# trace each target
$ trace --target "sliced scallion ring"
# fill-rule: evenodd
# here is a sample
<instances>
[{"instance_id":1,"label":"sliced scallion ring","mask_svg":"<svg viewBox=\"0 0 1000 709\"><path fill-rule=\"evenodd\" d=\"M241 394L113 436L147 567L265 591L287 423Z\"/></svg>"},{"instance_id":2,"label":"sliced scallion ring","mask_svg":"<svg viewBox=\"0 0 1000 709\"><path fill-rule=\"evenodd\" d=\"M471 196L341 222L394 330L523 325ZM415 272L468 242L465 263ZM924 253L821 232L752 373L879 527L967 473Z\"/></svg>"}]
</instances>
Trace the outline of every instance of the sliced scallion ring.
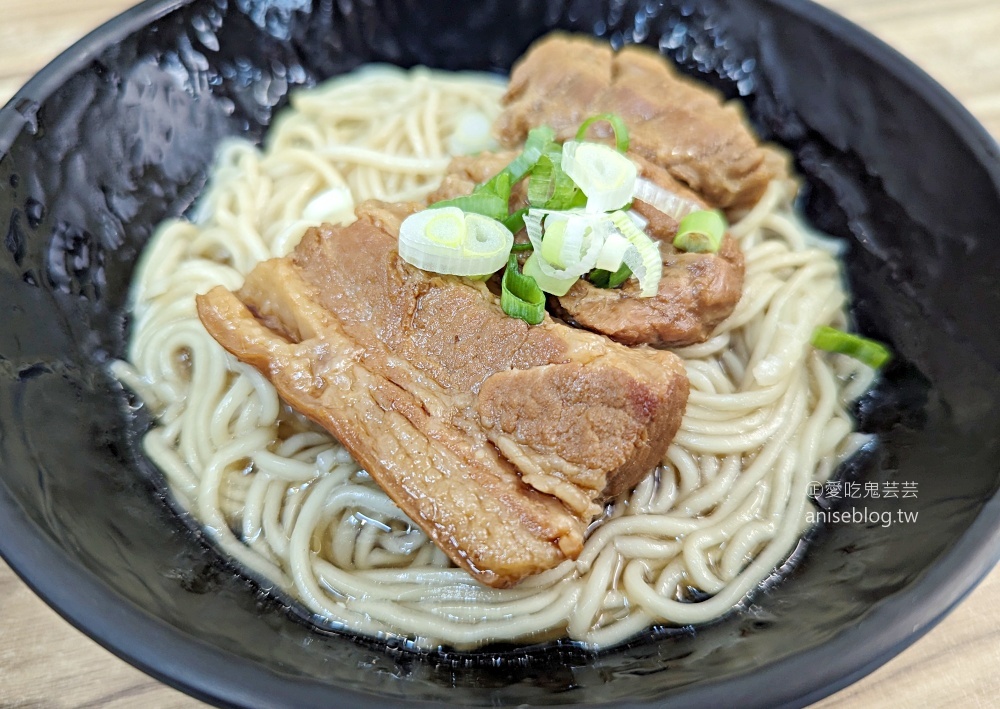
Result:
<instances>
[{"instance_id":1,"label":"sliced scallion ring","mask_svg":"<svg viewBox=\"0 0 1000 709\"><path fill-rule=\"evenodd\" d=\"M475 273L488 273L493 272L501 268L513 244L513 234L499 221L477 214L465 213L465 221L467 232L463 245L463 255L473 259L482 259L484 263L498 264L484 271L480 270Z\"/></svg>"},{"instance_id":2,"label":"sliced scallion ring","mask_svg":"<svg viewBox=\"0 0 1000 709\"><path fill-rule=\"evenodd\" d=\"M558 278L553 277L546 274L542 271L539 265L540 257L538 253L533 253L525 262L523 270L524 275L533 278L541 290L556 296L562 296L566 294L579 279L578 277Z\"/></svg>"},{"instance_id":3,"label":"sliced scallion ring","mask_svg":"<svg viewBox=\"0 0 1000 709\"><path fill-rule=\"evenodd\" d=\"M890 350L880 342L849 333L827 326L819 326L814 332L811 339L812 345L818 349L847 355L875 369L879 369L890 361L892 355Z\"/></svg>"},{"instance_id":4,"label":"sliced scallion ring","mask_svg":"<svg viewBox=\"0 0 1000 709\"><path fill-rule=\"evenodd\" d=\"M477 276L494 272L501 268L507 260L513 244L513 234L499 222L479 214L467 213L456 207L450 206L434 209L428 209L409 216L401 224L398 245L400 258L419 268L437 273L464 276Z\"/></svg>"},{"instance_id":5,"label":"sliced scallion ring","mask_svg":"<svg viewBox=\"0 0 1000 709\"><path fill-rule=\"evenodd\" d=\"M543 258L539 260L539 267L546 275L560 279L582 276L593 268L605 239L612 227L606 215L596 215L567 211L554 211L530 209L525 218L525 227L530 241L535 251L541 253L545 231L561 221L569 222L565 225L565 238L559 249L560 261L566 264L563 268L556 267ZM568 247L565 239L571 239Z\"/></svg>"},{"instance_id":6,"label":"sliced scallion ring","mask_svg":"<svg viewBox=\"0 0 1000 709\"><path fill-rule=\"evenodd\" d=\"M563 269L567 266L562 257L563 244L565 240L567 220L554 220L551 224L544 232L540 254L547 262L556 268Z\"/></svg>"},{"instance_id":7,"label":"sliced scallion ring","mask_svg":"<svg viewBox=\"0 0 1000 709\"><path fill-rule=\"evenodd\" d=\"M592 213L608 212L620 209L631 202L637 174L636 166L626 157L607 146L595 143L569 141L563 145L561 166L564 173L569 176L587 197L586 210Z\"/></svg>"},{"instance_id":8,"label":"sliced scallion ring","mask_svg":"<svg viewBox=\"0 0 1000 709\"><path fill-rule=\"evenodd\" d=\"M682 219L679 225L677 234L674 239L673 245L680 250L693 253L714 253L718 251L728 226L726 221L720 212L713 210L701 210L689 214Z\"/></svg>"},{"instance_id":9,"label":"sliced scallion ring","mask_svg":"<svg viewBox=\"0 0 1000 709\"><path fill-rule=\"evenodd\" d=\"M615 272L621 267L626 253L630 248L634 248L630 242L623 236L619 233L613 231L606 239L595 264L595 268L611 272Z\"/></svg>"},{"instance_id":10,"label":"sliced scallion ring","mask_svg":"<svg viewBox=\"0 0 1000 709\"><path fill-rule=\"evenodd\" d=\"M626 251L623 260L638 280L640 288L639 297L652 297L657 294L662 274L662 258L657 243L642 231L638 229L625 212L619 211L610 215L611 221L623 237L627 239L634 248Z\"/></svg>"},{"instance_id":11,"label":"sliced scallion ring","mask_svg":"<svg viewBox=\"0 0 1000 709\"><path fill-rule=\"evenodd\" d=\"M633 198L646 203L663 213L679 221L689 214L702 210L703 206L692 200L672 192L645 178L637 178L633 192Z\"/></svg>"},{"instance_id":12,"label":"sliced scallion ring","mask_svg":"<svg viewBox=\"0 0 1000 709\"><path fill-rule=\"evenodd\" d=\"M613 113L606 113L593 116L585 120L581 125L576 134L576 141L585 141L587 132L591 125L598 122L608 122L611 126L615 136L616 148L619 152L623 153L627 152L629 145L629 137L628 130L621 116Z\"/></svg>"}]
</instances>

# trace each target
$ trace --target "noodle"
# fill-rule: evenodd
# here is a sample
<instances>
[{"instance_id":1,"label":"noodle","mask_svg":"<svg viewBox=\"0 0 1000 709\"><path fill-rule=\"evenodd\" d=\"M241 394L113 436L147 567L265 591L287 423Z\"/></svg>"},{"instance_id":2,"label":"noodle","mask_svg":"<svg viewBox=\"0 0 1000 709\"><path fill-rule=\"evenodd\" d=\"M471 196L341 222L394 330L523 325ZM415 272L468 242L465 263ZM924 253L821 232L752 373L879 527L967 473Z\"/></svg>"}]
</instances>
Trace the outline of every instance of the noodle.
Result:
<instances>
[{"instance_id":1,"label":"noodle","mask_svg":"<svg viewBox=\"0 0 1000 709\"><path fill-rule=\"evenodd\" d=\"M115 363L115 374L154 411L158 424L144 437L144 450L163 472L178 503L193 514L220 548L266 585L305 604L319 623L379 636L400 635L417 647L474 647L490 641L536 641L565 635L595 650L622 642L649 625L703 623L726 613L788 558L805 528L808 484L824 478L860 444L844 406L868 386L872 372L843 357L815 352L807 343L817 324L845 325L840 271L829 242L809 231L791 210L789 186L775 182L756 206L731 228L747 259L745 292L736 309L708 342L676 350L686 363L692 393L680 431L660 467L595 521L581 556L505 590L484 587L449 561L330 436L282 404L263 375L229 355L206 332L197 317L194 296L220 283L233 290L260 260L287 254L312 223L353 219L353 204L369 198L397 201L423 198L438 185L465 121L488 125L498 113L503 84L485 76L370 68L292 97L292 109L279 117L261 151L242 141L226 144L193 220L165 223L150 243L134 279L134 322L128 363ZM693 589L712 597L693 601Z\"/></svg>"}]
</instances>

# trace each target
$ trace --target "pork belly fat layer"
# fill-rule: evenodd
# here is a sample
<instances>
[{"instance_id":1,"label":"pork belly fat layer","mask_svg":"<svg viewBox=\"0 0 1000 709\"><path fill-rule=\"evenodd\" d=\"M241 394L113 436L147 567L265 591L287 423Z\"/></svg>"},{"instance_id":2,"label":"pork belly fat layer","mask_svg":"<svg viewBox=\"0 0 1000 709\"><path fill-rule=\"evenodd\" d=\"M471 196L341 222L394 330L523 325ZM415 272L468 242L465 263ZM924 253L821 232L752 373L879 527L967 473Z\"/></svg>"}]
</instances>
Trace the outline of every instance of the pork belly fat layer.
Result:
<instances>
[{"instance_id":1,"label":"pork belly fat layer","mask_svg":"<svg viewBox=\"0 0 1000 709\"><path fill-rule=\"evenodd\" d=\"M198 298L199 315L209 332L232 354L263 372L289 404L324 427L340 440L391 497L459 565L490 586L504 587L579 555L586 528L608 498L632 486L661 460L679 425L689 389L681 360L668 352L629 348L549 320L534 328L506 316L485 286L421 271L400 260L396 251L397 224L416 207L367 203L358 208L358 221L346 228L326 226L310 231L290 257L260 263L236 294L220 287Z\"/></svg>"},{"instance_id":2,"label":"pork belly fat layer","mask_svg":"<svg viewBox=\"0 0 1000 709\"><path fill-rule=\"evenodd\" d=\"M515 65L504 101L505 109L493 127L502 144L511 148L522 143L531 127L551 125L560 140L572 139L581 123L590 116L603 113L619 114L629 128L631 149L667 169L672 176L702 196L712 206L734 211L750 208L760 199L770 180L787 175L786 159L776 150L760 145L747 127L741 110L734 104L723 104L720 94L678 74L666 60L648 47L628 46L616 53L605 41L556 33L539 40ZM607 125L597 124L591 135L611 136Z\"/></svg>"}]
</instances>

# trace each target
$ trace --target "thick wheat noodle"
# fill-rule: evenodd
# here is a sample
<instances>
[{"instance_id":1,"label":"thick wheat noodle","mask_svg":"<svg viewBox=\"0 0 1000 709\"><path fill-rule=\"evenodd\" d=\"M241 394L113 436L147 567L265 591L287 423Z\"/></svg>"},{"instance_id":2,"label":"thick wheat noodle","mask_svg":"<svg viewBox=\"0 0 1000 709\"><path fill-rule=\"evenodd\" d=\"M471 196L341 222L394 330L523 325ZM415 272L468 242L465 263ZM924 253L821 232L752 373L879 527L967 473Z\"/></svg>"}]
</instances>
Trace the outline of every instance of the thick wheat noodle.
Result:
<instances>
[{"instance_id":1,"label":"thick wheat noodle","mask_svg":"<svg viewBox=\"0 0 1000 709\"><path fill-rule=\"evenodd\" d=\"M197 320L193 296L219 284L235 289L258 261L287 253L312 223L302 215L327 199L335 205L322 219L346 222L362 199L421 199L439 183L463 115L492 123L504 85L486 76L370 68L292 97L292 109L278 117L262 150L239 141L221 150L210 186L196 208L194 220L164 223L149 245L135 277L129 363L115 363L115 373L156 413L159 423L145 438L145 452L160 467L178 503L194 515L220 547L263 584L309 608L318 623L375 635L395 634L420 647L472 647L494 640L529 642L565 635L595 649L620 643L651 624L703 623L728 612L790 556L804 529L807 484L827 475L865 440L854 433L844 406L867 387L871 373L841 358L813 353L806 340L817 324L845 325L840 271L830 243L807 229L789 207L790 185L777 182L731 231L747 257L746 288L738 307L707 342L676 350L687 362L692 391L684 423L660 468L608 508L604 521L594 525L580 557L503 591L481 586L449 561L327 434L282 405L268 381L219 347ZM690 587L714 595L707 600L691 601Z\"/></svg>"}]
</instances>

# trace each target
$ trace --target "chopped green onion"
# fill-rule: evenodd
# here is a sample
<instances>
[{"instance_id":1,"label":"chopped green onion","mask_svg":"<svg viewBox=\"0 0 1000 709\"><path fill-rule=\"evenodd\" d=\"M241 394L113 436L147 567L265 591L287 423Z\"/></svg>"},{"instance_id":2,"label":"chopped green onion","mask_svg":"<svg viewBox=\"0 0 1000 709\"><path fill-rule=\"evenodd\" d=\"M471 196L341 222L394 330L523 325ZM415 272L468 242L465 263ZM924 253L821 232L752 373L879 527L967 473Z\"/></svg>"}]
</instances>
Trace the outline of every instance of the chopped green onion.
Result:
<instances>
[{"instance_id":1,"label":"chopped green onion","mask_svg":"<svg viewBox=\"0 0 1000 709\"><path fill-rule=\"evenodd\" d=\"M624 262L631 270L639 282L640 290L639 297L652 297L657 294L662 274L663 262L657 243L637 227L626 212L618 211L610 215L611 220L620 233L627 239L634 248L628 249L624 256Z\"/></svg>"},{"instance_id":2,"label":"chopped green onion","mask_svg":"<svg viewBox=\"0 0 1000 709\"><path fill-rule=\"evenodd\" d=\"M640 177L636 181L632 197L646 203L678 221L689 214L704 209L702 205L689 198L683 197L660 186L655 183Z\"/></svg>"},{"instance_id":3,"label":"chopped green onion","mask_svg":"<svg viewBox=\"0 0 1000 709\"><path fill-rule=\"evenodd\" d=\"M501 289L501 306L504 312L509 316L521 319L532 325L537 325L543 321L545 312L545 295L533 278L522 274L518 271L517 256L511 252L502 280Z\"/></svg>"},{"instance_id":4,"label":"chopped green onion","mask_svg":"<svg viewBox=\"0 0 1000 709\"><path fill-rule=\"evenodd\" d=\"M567 220L558 220L553 222L544 232L540 254L549 264L559 269L564 269L568 260L561 257L566 235Z\"/></svg>"},{"instance_id":5,"label":"chopped green onion","mask_svg":"<svg viewBox=\"0 0 1000 709\"><path fill-rule=\"evenodd\" d=\"M544 234L543 225L544 219L549 214L541 210L529 209L528 213L524 216L525 229L530 242L535 250L540 250Z\"/></svg>"},{"instance_id":6,"label":"chopped green onion","mask_svg":"<svg viewBox=\"0 0 1000 709\"><path fill-rule=\"evenodd\" d=\"M620 268L609 276L608 287L611 288L615 288L621 285L633 275L632 271L624 262Z\"/></svg>"},{"instance_id":7,"label":"chopped green onion","mask_svg":"<svg viewBox=\"0 0 1000 709\"><path fill-rule=\"evenodd\" d=\"M506 175L511 186L519 182L532 168L537 162L546 147L554 140L555 136L554 130L547 126L540 126L529 131L523 150L509 165L480 188L489 191L496 192L495 182L500 180L502 175Z\"/></svg>"},{"instance_id":8,"label":"chopped green onion","mask_svg":"<svg viewBox=\"0 0 1000 709\"><path fill-rule=\"evenodd\" d=\"M532 251L533 247L531 243L515 243L510 250L514 253Z\"/></svg>"},{"instance_id":9,"label":"chopped green onion","mask_svg":"<svg viewBox=\"0 0 1000 709\"><path fill-rule=\"evenodd\" d=\"M513 235L498 221L481 215L466 213L465 218L467 234L463 247L465 255L476 258L498 258L498 254L504 252L508 253L513 244ZM492 272L498 270L503 262L493 268L483 271L478 271L479 274Z\"/></svg>"},{"instance_id":10,"label":"chopped green onion","mask_svg":"<svg viewBox=\"0 0 1000 709\"><path fill-rule=\"evenodd\" d=\"M677 248L683 251L695 253L714 253L718 251L728 226L726 221L720 212L713 210L701 210L689 214L681 220L673 244Z\"/></svg>"},{"instance_id":11,"label":"chopped green onion","mask_svg":"<svg viewBox=\"0 0 1000 709\"><path fill-rule=\"evenodd\" d=\"M648 220L635 210L621 210L626 212L638 229L645 231L649 224L649 220Z\"/></svg>"},{"instance_id":12,"label":"chopped green onion","mask_svg":"<svg viewBox=\"0 0 1000 709\"><path fill-rule=\"evenodd\" d=\"M543 272L539 265L541 257L538 253L533 253L525 262L523 270L524 275L533 278L541 290L556 296L562 296L566 294L579 279L578 277L558 278L550 276Z\"/></svg>"},{"instance_id":13,"label":"chopped green onion","mask_svg":"<svg viewBox=\"0 0 1000 709\"><path fill-rule=\"evenodd\" d=\"M631 244L624 236L617 232L613 232L607 237L595 264L596 269L612 272L617 271L620 267Z\"/></svg>"},{"instance_id":14,"label":"chopped green onion","mask_svg":"<svg viewBox=\"0 0 1000 709\"><path fill-rule=\"evenodd\" d=\"M419 228L419 234L421 242L426 245L427 250L444 251L460 248L467 234L464 211L455 207L444 207L438 210L418 212L406 218L401 225L401 233L400 237L405 243L410 241L409 235Z\"/></svg>"},{"instance_id":15,"label":"chopped green onion","mask_svg":"<svg viewBox=\"0 0 1000 709\"><path fill-rule=\"evenodd\" d=\"M624 262L614 273L601 269L596 269L589 274L588 279L594 286L600 288L615 288L619 286L627 280L633 275L631 270Z\"/></svg>"},{"instance_id":16,"label":"chopped green onion","mask_svg":"<svg viewBox=\"0 0 1000 709\"><path fill-rule=\"evenodd\" d=\"M484 191L437 202L428 206L428 209L438 209L450 207L455 207L466 213L474 213L500 221L507 217L508 209L508 200L495 193Z\"/></svg>"},{"instance_id":17,"label":"chopped green onion","mask_svg":"<svg viewBox=\"0 0 1000 709\"><path fill-rule=\"evenodd\" d=\"M535 251L541 253L546 231L565 229L563 240L558 249L560 262L567 265L563 268L557 267L544 258L539 260L539 267L547 275L558 279L577 278L593 269L607 235L613 228L606 214L596 215L573 212L530 209L525 218L525 227L530 241ZM558 224L565 221L565 227Z\"/></svg>"},{"instance_id":18,"label":"chopped green onion","mask_svg":"<svg viewBox=\"0 0 1000 709\"><path fill-rule=\"evenodd\" d=\"M456 207L450 206L413 213L401 223L398 241L399 256L405 261L419 268L438 273L465 276L476 276L493 272L501 268L507 260L513 244L513 234L497 221L476 213L466 213Z\"/></svg>"},{"instance_id":19,"label":"chopped green onion","mask_svg":"<svg viewBox=\"0 0 1000 709\"><path fill-rule=\"evenodd\" d=\"M514 234L516 234L524 228L524 217L528 210L527 208L522 208L510 214L500 221Z\"/></svg>"},{"instance_id":20,"label":"chopped green onion","mask_svg":"<svg viewBox=\"0 0 1000 709\"><path fill-rule=\"evenodd\" d=\"M551 143L531 170L528 185L528 201L534 207L555 210L569 209L577 199L579 192L576 185L562 168L562 149L557 143Z\"/></svg>"},{"instance_id":21,"label":"chopped green onion","mask_svg":"<svg viewBox=\"0 0 1000 709\"><path fill-rule=\"evenodd\" d=\"M548 201L554 191L553 187L555 164L550 153L543 153L530 171L527 194L530 205L536 207L543 207Z\"/></svg>"},{"instance_id":22,"label":"chopped green onion","mask_svg":"<svg viewBox=\"0 0 1000 709\"><path fill-rule=\"evenodd\" d=\"M608 288L609 279L611 275L609 271L602 269L594 269L588 276L589 282L596 287L601 288Z\"/></svg>"},{"instance_id":23,"label":"chopped green onion","mask_svg":"<svg viewBox=\"0 0 1000 709\"><path fill-rule=\"evenodd\" d=\"M875 369L882 368L891 358L891 352L886 346L879 342L849 333L844 332L828 326L819 326L814 332L811 340L814 347L826 351L839 353L847 355Z\"/></svg>"},{"instance_id":24,"label":"chopped green onion","mask_svg":"<svg viewBox=\"0 0 1000 709\"><path fill-rule=\"evenodd\" d=\"M509 203L511 194L512 181L510 173L502 171L487 183L476 188L473 193L488 194L494 194L503 199L505 203Z\"/></svg>"},{"instance_id":25,"label":"chopped green onion","mask_svg":"<svg viewBox=\"0 0 1000 709\"><path fill-rule=\"evenodd\" d=\"M627 254L637 248L619 232L612 232L606 239L597 261L595 270L591 272L588 277L591 283L600 288L616 288L633 275L632 271L624 261Z\"/></svg>"},{"instance_id":26,"label":"chopped green onion","mask_svg":"<svg viewBox=\"0 0 1000 709\"><path fill-rule=\"evenodd\" d=\"M562 170L579 188L587 197L587 211L593 213L613 211L620 209L631 201L637 174L636 166L631 160L607 146L597 143L568 141L563 145L561 165Z\"/></svg>"},{"instance_id":27,"label":"chopped green onion","mask_svg":"<svg viewBox=\"0 0 1000 709\"><path fill-rule=\"evenodd\" d=\"M576 141L582 141L586 139L586 133L590 126L597 122L608 122L611 126L615 136L616 148L620 153L624 153L628 151L629 145L629 138L628 129L620 115L612 113L606 113L593 116L585 120L581 125L577 132L576 137Z\"/></svg>"}]
</instances>

